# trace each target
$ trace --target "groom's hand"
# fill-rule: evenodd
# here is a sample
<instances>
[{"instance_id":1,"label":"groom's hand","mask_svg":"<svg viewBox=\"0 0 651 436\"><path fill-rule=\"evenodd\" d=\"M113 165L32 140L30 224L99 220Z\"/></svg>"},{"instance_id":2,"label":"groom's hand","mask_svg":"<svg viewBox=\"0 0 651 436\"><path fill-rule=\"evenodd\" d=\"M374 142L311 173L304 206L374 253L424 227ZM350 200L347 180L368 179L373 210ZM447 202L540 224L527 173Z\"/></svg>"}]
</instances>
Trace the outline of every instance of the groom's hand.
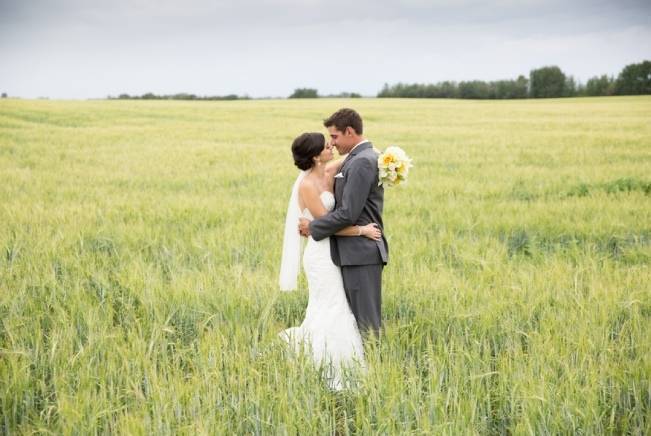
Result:
<instances>
[{"instance_id":1,"label":"groom's hand","mask_svg":"<svg viewBox=\"0 0 651 436\"><path fill-rule=\"evenodd\" d=\"M305 237L308 237L310 234L309 224L310 222L308 219L304 218L299 218L299 224L298 229L300 234Z\"/></svg>"}]
</instances>

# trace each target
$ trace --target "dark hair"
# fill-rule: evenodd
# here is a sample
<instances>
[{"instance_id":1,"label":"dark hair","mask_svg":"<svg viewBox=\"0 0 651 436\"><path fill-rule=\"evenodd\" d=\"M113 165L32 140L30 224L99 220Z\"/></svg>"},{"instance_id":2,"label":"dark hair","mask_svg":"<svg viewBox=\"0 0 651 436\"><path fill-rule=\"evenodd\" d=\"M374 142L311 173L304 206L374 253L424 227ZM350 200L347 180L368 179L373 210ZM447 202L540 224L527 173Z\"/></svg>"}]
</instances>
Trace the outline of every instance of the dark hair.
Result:
<instances>
[{"instance_id":1,"label":"dark hair","mask_svg":"<svg viewBox=\"0 0 651 436\"><path fill-rule=\"evenodd\" d=\"M319 155L324 150L325 144L325 138L323 134L314 132L309 133L303 133L294 140L291 147L295 165L302 170L308 170L314 166L314 162L313 158Z\"/></svg>"},{"instance_id":2,"label":"dark hair","mask_svg":"<svg viewBox=\"0 0 651 436\"><path fill-rule=\"evenodd\" d=\"M351 127L360 136L363 132L363 125L361 117L355 110L348 108L342 108L333 114L324 121L324 126L329 127L334 126L338 131L343 132L345 131L347 127Z\"/></svg>"}]
</instances>

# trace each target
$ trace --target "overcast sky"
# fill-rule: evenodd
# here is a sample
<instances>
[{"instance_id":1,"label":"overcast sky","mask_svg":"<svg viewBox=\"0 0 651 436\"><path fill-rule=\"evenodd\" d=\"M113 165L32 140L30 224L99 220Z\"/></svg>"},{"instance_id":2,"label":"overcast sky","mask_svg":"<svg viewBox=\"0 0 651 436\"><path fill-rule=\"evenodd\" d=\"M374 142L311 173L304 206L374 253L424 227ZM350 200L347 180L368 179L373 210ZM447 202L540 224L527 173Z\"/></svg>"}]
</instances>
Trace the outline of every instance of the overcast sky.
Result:
<instances>
[{"instance_id":1,"label":"overcast sky","mask_svg":"<svg viewBox=\"0 0 651 436\"><path fill-rule=\"evenodd\" d=\"M166 94L185 92L203 95L287 96L297 87L316 87L320 94L354 92L374 96L385 83L409 82L430 83L445 80L490 80L514 78L542 65L556 65L582 82L597 74L615 75L627 64L651 58L651 0L600 1L596 0L502 0L493 1L453 0L186 0L182 1L126 0L0 0L0 92L26 98L103 98L109 95L153 93Z\"/></svg>"}]
</instances>

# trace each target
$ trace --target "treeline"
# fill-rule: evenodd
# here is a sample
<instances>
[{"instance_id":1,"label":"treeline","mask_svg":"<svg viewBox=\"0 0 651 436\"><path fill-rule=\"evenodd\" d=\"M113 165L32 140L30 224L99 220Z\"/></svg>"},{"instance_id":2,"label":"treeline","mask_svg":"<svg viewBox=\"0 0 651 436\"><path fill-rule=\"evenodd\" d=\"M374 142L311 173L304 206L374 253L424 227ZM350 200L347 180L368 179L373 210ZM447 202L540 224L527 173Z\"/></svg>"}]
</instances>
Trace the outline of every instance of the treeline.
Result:
<instances>
[{"instance_id":1,"label":"treeline","mask_svg":"<svg viewBox=\"0 0 651 436\"><path fill-rule=\"evenodd\" d=\"M121 94L116 97L108 96L108 99L113 100L117 99L122 100L206 100L210 101L223 100L251 100L250 96L240 96L233 94L222 96L198 96L194 94L184 93L180 93L169 95L158 95L151 93L147 93L140 95ZM311 88L297 88L288 98L292 99L297 98L362 98L361 94L353 92L342 92L338 94L319 95L317 89Z\"/></svg>"},{"instance_id":2,"label":"treeline","mask_svg":"<svg viewBox=\"0 0 651 436\"><path fill-rule=\"evenodd\" d=\"M297 88L288 98L292 99L297 98L362 98L361 94L353 92L344 92L337 94L331 94L322 96L318 94L318 90L313 88Z\"/></svg>"},{"instance_id":3,"label":"treeline","mask_svg":"<svg viewBox=\"0 0 651 436\"><path fill-rule=\"evenodd\" d=\"M558 66L548 66L532 70L527 78L521 74L516 80L482 81L464 81L460 82L446 81L433 84L406 84L400 83L393 85L385 84L383 88L378 94L377 98L448 98L471 99L512 99L623 95L646 95L651 94L651 61L644 61L640 63L628 65L615 77L605 75L592 77L585 84L579 83L571 76L566 75Z\"/></svg>"},{"instance_id":4,"label":"treeline","mask_svg":"<svg viewBox=\"0 0 651 436\"><path fill-rule=\"evenodd\" d=\"M222 96L198 96L194 94L184 93L180 93L169 95L158 95L151 93L146 93L139 96L126 94L121 94L116 97L109 96L108 99L133 100L205 100L209 101L226 100L248 100L251 98L247 96L240 96L233 94Z\"/></svg>"}]
</instances>

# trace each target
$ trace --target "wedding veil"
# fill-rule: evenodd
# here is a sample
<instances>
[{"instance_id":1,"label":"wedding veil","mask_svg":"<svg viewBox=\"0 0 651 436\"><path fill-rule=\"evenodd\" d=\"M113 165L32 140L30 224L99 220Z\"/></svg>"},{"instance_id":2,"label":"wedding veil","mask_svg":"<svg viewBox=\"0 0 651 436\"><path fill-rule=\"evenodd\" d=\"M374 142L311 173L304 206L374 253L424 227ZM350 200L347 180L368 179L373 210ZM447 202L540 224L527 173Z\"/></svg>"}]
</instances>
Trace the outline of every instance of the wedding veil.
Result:
<instances>
[{"instance_id":1,"label":"wedding veil","mask_svg":"<svg viewBox=\"0 0 651 436\"><path fill-rule=\"evenodd\" d=\"M309 170L300 172L293 186L288 205L286 217L279 281L281 291L294 291L297 287L297 280L300 269L301 258L302 238L298 231L298 225L301 214L298 198L298 192L299 186L304 177L309 173Z\"/></svg>"}]
</instances>

